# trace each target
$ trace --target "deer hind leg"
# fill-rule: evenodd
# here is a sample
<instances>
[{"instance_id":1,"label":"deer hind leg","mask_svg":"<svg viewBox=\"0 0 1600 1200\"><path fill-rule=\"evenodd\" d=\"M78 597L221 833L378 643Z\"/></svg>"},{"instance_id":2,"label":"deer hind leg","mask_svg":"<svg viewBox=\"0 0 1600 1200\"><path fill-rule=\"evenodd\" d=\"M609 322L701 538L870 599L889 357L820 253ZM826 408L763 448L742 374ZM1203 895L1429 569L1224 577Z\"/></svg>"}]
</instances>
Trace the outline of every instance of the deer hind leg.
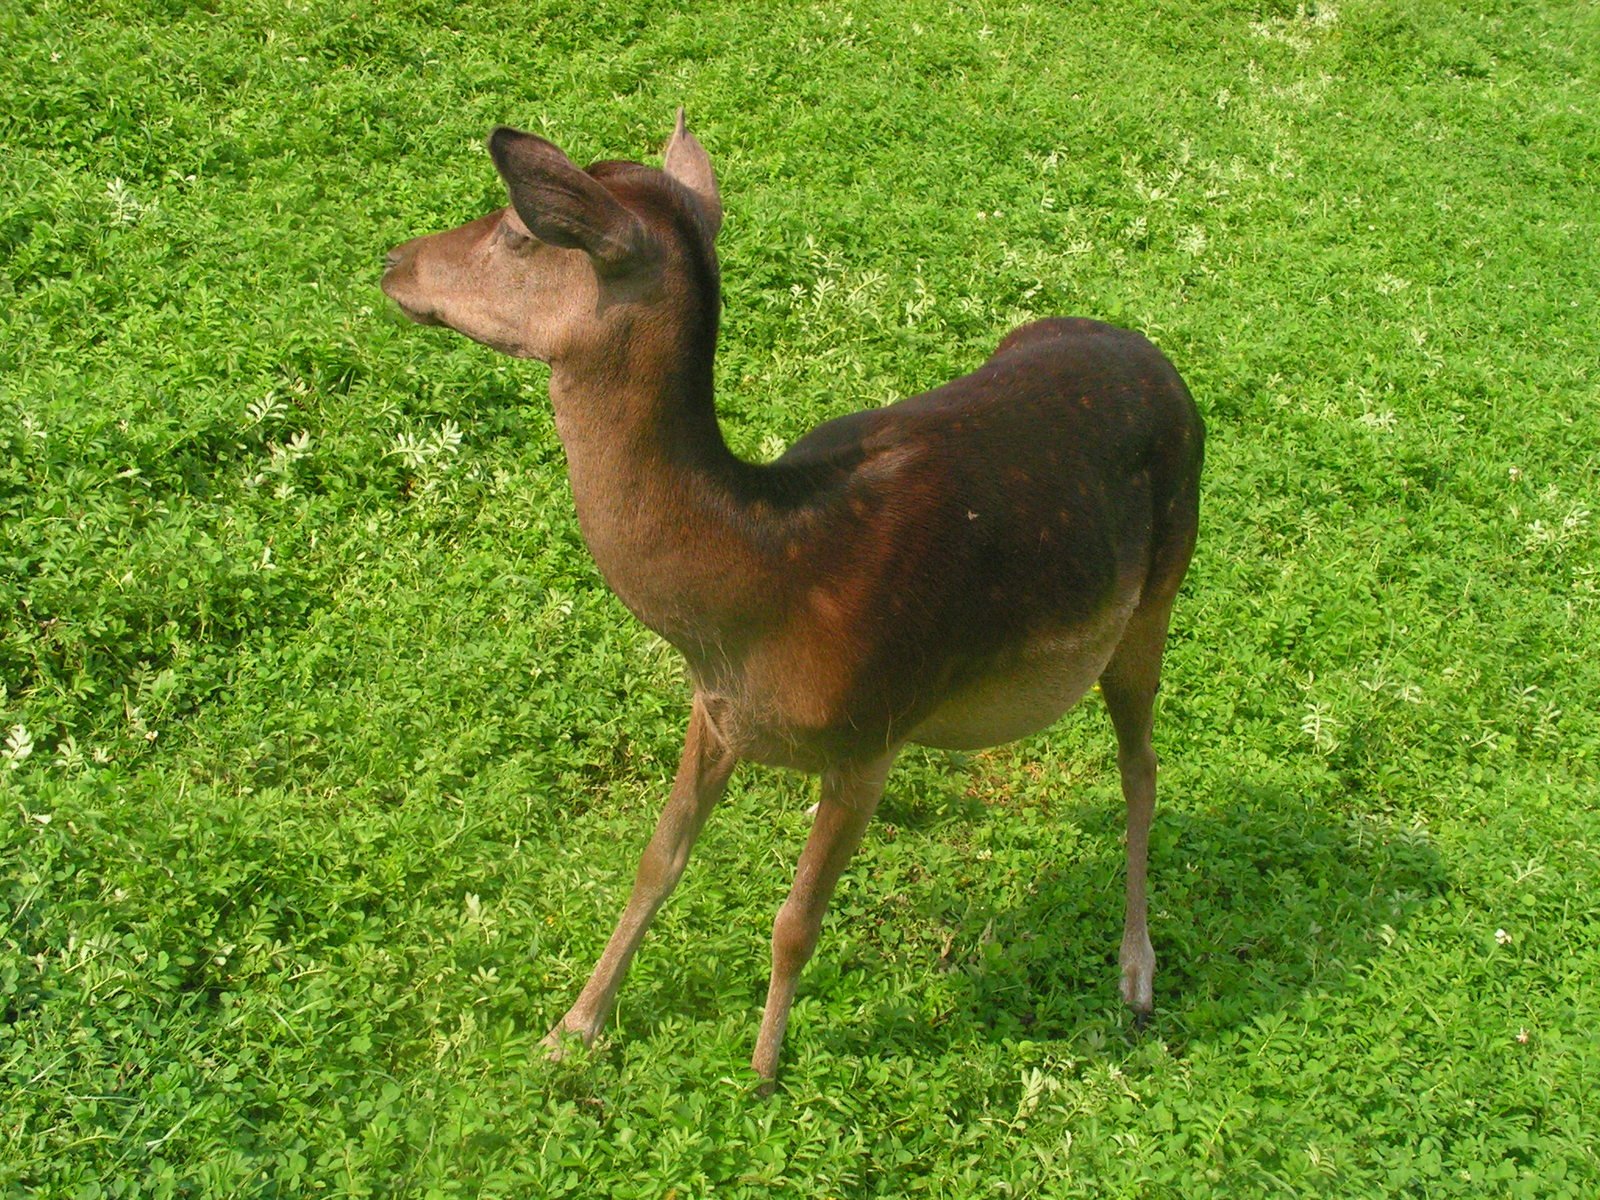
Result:
<instances>
[{"instance_id":1,"label":"deer hind leg","mask_svg":"<svg viewBox=\"0 0 1600 1200\"><path fill-rule=\"evenodd\" d=\"M873 762L836 767L824 773L813 827L799 862L794 883L775 920L772 935L772 973L762 1022L751 1065L770 1087L776 1075L778 1059L800 973L814 952L820 933L823 915L842 873L858 847L882 794L884 780L896 754L894 750Z\"/></svg>"},{"instance_id":2,"label":"deer hind leg","mask_svg":"<svg viewBox=\"0 0 1600 1200\"><path fill-rule=\"evenodd\" d=\"M1171 605L1170 598L1162 603L1149 602L1134 613L1112 658L1100 677L1101 690L1117 735L1119 769L1127 813L1126 923L1120 952L1121 994L1141 1025L1152 1011L1155 960L1147 929L1147 876L1148 838L1155 801L1156 759L1152 743L1153 708Z\"/></svg>"},{"instance_id":3,"label":"deer hind leg","mask_svg":"<svg viewBox=\"0 0 1600 1200\"><path fill-rule=\"evenodd\" d=\"M685 745L670 796L651 839L640 860L633 889L612 936L576 1002L544 1040L555 1058L560 1056L565 1035L576 1034L586 1046L592 1043L608 1016L625 973L651 921L680 878L696 840L714 806L722 796L737 758L716 734L697 695L692 709Z\"/></svg>"}]
</instances>

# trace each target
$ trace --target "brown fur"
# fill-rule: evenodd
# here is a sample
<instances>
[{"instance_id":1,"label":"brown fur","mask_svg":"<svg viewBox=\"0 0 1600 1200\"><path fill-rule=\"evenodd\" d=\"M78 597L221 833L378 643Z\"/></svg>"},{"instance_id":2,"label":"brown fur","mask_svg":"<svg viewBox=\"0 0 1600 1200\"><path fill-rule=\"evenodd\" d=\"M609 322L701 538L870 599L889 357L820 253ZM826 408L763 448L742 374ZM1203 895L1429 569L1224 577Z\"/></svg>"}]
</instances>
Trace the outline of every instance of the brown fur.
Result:
<instances>
[{"instance_id":1,"label":"brown fur","mask_svg":"<svg viewBox=\"0 0 1600 1200\"><path fill-rule=\"evenodd\" d=\"M975 749L1047 726L1099 679L1116 728L1129 823L1127 922L1122 951L1124 998L1142 1015L1151 1009L1153 961L1145 928L1145 847L1155 788L1150 716L1169 614L1195 544L1203 427L1189 394L1168 361L1142 336L1085 319L1038 320L1009 334L974 373L902 402L825 422L766 467L737 460L720 436L710 384L720 302L714 241L723 213L709 159L680 117L661 170L611 161L581 171L543 138L497 129L489 146L512 197L509 208L392 250L382 287L414 319L447 325L507 353L551 362L551 392L581 527L606 580L635 615L684 652L696 692L682 764L624 914L585 990L551 1035L596 1036L644 929L679 877L693 842L739 758L822 773L823 787L815 828L773 932L774 975L753 1066L772 1078L798 973L814 948L823 910L870 817L895 754L906 742Z\"/></svg>"}]
</instances>

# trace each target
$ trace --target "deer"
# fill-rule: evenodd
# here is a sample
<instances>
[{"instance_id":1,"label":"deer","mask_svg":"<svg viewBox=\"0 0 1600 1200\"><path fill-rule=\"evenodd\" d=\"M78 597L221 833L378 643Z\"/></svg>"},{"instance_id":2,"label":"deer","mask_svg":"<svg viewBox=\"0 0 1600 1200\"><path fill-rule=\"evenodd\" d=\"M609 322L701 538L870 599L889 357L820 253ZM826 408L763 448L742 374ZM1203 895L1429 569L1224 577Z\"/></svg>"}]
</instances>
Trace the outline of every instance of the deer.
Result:
<instances>
[{"instance_id":1,"label":"deer","mask_svg":"<svg viewBox=\"0 0 1600 1200\"><path fill-rule=\"evenodd\" d=\"M763 1092L772 1090L799 977L817 947L825 910L879 803L892 762L906 744L973 752L1046 729L1098 683L1114 729L1127 824L1120 995L1141 1028L1152 1011L1155 958L1147 927L1147 857L1156 781L1152 717L1171 612L1196 544L1204 427L1194 400L1169 359L1141 334L1086 318L1041 318L1011 331L974 372L903 400L823 421L770 463L746 462L726 444L712 392L721 303L717 237L725 213L711 159L679 112L660 167L611 159L580 168L550 140L502 125L487 144L510 203L455 228L412 239L387 252L380 288L412 322L447 327L509 356L542 360L581 533L606 584L633 615L682 654L693 691L680 763L619 920L583 989L544 1041L553 1057L597 1039L647 928L682 876L693 846L740 760L821 776L812 826L771 932L771 975L751 1063Z\"/></svg>"}]
</instances>

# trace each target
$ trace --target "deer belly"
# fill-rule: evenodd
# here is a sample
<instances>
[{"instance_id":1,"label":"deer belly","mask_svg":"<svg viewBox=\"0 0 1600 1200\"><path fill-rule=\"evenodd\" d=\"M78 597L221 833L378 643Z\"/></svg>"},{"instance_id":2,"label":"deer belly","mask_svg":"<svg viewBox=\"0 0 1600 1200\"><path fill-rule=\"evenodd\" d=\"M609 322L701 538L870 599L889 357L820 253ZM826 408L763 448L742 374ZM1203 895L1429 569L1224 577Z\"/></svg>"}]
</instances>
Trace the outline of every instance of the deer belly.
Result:
<instances>
[{"instance_id":1,"label":"deer belly","mask_svg":"<svg viewBox=\"0 0 1600 1200\"><path fill-rule=\"evenodd\" d=\"M1086 626L1036 635L1017 649L1003 655L988 672L961 685L915 728L908 740L938 749L971 750L1002 744L1041 730L1054 722L1089 690L1114 654L1132 607L1132 603L1117 607Z\"/></svg>"}]
</instances>

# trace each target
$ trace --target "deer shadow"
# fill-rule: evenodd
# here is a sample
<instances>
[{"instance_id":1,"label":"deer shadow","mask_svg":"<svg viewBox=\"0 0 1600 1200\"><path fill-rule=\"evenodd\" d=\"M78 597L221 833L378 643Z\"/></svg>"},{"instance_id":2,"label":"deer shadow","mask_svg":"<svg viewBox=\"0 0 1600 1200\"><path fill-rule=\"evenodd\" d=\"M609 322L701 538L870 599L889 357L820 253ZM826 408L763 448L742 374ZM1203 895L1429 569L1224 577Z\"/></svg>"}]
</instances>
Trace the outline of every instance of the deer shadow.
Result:
<instances>
[{"instance_id":1,"label":"deer shadow","mask_svg":"<svg viewBox=\"0 0 1600 1200\"><path fill-rule=\"evenodd\" d=\"M1314 990L1337 990L1383 950L1410 917L1449 887L1446 870L1423 832L1302 791L1245 781L1230 785L1227 803L1197 810L1159 806L1151 844L1150 930L1157 956L1156 1009L1148 1030L1174 1050L1245 1024ZM864 1055L945 1053L977 1039L1067 1043L1080 1053L1135 1042L1141 1034L1118 994L1124 868L1121 800L1096 788L1097 800L1061 806L1051 819L1077 831L1077 847L1029 882L1023 900L971 888L956 907L919 914L951 930L945 952L930 954L926 970L938 973L939 1011L930 1018L929 1005L883 1005L849 1027L810 1031L829 1052ZM909 809L890 798L887 814L915 836L943 837L929 826L985 819L956 780L948 794ZM839 972L879 969L859 956ZM847 977L825 986L849 986Z\"/></svg>"}]
</instances>

